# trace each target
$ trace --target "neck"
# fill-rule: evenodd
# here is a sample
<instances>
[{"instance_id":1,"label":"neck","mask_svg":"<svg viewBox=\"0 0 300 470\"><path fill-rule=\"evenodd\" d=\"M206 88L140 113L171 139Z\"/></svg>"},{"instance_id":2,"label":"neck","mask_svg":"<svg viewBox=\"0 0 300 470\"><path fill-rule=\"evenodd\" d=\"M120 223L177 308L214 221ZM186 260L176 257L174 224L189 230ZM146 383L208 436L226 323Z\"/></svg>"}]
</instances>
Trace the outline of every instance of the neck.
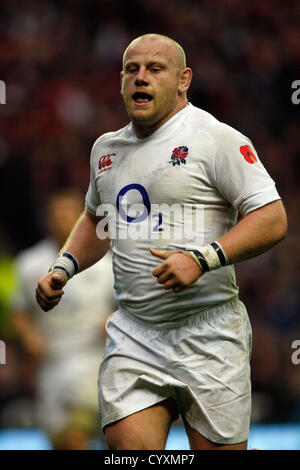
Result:
<instances>
[{"instance_id":1,"label":"neck","mask_svg":"<svg viewBox=\"0 0 300 470\"><path fill-rule=\"evenodd\" d=\"M141 139L145 138L152 134L171 118L173 116L184 108L188 105L188 101L179 104L169 113L163 118L156 123L152 125L146 125L136 122L132 121L133 129L136 136L137 137Z\"/></svg>"}]
</instances>

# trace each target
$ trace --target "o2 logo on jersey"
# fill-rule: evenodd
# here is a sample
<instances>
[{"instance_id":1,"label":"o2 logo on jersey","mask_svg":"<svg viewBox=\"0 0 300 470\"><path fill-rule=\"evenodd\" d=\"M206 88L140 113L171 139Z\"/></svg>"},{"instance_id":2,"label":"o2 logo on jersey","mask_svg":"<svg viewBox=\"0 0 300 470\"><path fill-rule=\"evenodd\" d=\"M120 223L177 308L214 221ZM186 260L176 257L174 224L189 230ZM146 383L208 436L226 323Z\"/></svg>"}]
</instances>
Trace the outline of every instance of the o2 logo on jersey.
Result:
<instances>
[{"instance_id":1,"label":"o2 logo on jersey","mask_svg":"<svg viewBox=\"0 0 300 470\"><path fill-rule=\"evenodd\" d=\"M124 186L118 193L116 199L115 204L108 203L104 203L98 206L96 215L102 218L97 225L96 233L99 239L124 240L167 240L167 242L178 240L182 243L188 241L194 243L196 247L204 244L204 205L200 204L182 204L178 202L170 205L166 203L159 204L151 203L149 195L146 189L141 184L135 183Z\"/></svg>"},{"instance_id":2,"label":"o2 logo on jersey","mask_svg":"<svg viewBox=\"0 0 300 470\"><path fill-rule=\"evenodd\" d=\"M146 219L149 215L151 211L151 205L149 196L147 192L143 186L139 184L129 184L121 189L117 197L116 202L116 206L119 213L123 220L130 223L137 223L141 222ZM128 192L133 190L136 190L141 194L143 202L144 208L145 206L144 212L140 215L136 217L131 217L126 214L122 206L122 202L124 197Z\"/></svg>"},{"instance_id":3,"label":"o2 logo on jersey","mask_svg":"<svg viewBox=\"0 0 300 470\"><path fill-rule=\"evenodd\" d=\"M150 216L151 210L151 204L149 196L146 190L142 185L135 183L124 186L119 192L117 196L116 202L116 206L119 213L121 217L125 222L130 223L140 223ZM143 204L143 212L134 217L128 215L128 213L124 211L123 205L124 199L128 192L133 190L138 191L142 198ZM164 230L161 226L162 222L162 214L159 212L152 215L152 219L157 218L157 223L152 229L153 232L160 232ZM132 206L136 206L137 211L140 209L141 205L137 203ZM127 211L127 198L125 206Z\"/></svg>"},{"instance_id":4,"label":"o2 logo on jersey","mask_svg":"<svg viewBox=\"0 0 300 470\"><path fill-rule=\"evenodd\" d=\"M244 158L248 163L252 164L257 162L257 159L253 151L248 144L240 147L240 151Z\"/></svg>"}]
</instances>

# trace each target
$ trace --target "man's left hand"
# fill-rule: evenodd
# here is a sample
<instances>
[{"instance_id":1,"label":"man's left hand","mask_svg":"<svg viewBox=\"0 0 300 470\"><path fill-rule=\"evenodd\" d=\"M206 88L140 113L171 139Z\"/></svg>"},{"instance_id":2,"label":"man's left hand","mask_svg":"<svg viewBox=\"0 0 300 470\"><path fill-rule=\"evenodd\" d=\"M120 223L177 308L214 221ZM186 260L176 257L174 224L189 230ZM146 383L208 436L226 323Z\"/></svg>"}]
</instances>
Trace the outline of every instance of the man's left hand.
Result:
<instances>
[{"instance_id":1,"label":"man's left hand","mask_svg":"<svg viewBox=\"0 0 300 470\"><path fill-rule=\"evenodd\" d=\"M174 293L180 292L185 288L196 282L203 273L198 264L192 258L185 254L177 251L159 250L150 248L150 252L155 256L164 260L164 261L155 268L152 273L157 278L157 282L164 285L165 289L172 289Z\"/></svg>"}]
</instances>

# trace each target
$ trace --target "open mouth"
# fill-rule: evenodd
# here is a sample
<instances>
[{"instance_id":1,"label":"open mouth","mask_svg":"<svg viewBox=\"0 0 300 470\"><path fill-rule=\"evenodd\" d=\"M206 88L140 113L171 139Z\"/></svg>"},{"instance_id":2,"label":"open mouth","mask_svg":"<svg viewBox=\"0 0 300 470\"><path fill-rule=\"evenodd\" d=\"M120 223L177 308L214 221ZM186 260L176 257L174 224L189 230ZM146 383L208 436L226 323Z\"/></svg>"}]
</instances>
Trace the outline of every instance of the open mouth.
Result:
<instances>
[{"instance_id":1,"label":"open mouth","mask_svg":"<svg viewBox=\"0 0 300 470\"><path fill-rule=\"evenodd\" d=\"M153 100L153 96L150 95L150 94L142 92L137 92L133 94L133 100L137 103L147 103Z\"/></svg>"}]
</instances>

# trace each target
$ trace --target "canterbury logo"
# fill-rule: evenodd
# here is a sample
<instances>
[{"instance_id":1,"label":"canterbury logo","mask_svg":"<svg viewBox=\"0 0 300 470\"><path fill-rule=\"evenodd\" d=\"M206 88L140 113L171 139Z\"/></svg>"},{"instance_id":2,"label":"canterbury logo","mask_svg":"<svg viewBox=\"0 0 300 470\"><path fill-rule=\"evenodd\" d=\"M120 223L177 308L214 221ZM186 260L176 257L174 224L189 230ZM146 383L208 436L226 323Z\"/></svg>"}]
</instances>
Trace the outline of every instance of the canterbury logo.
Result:
<instances>
[{"instance_id":1,"label":"canterbury logo","mask_svg":"<svg viewBox=\"0 0 300 470\"><path fill-rule=\"evenodd\" d=\"M99 160L98 165L99 170L98 173L109 170L111 166L112 162L111 157L116 156L115 152L111 154L109 154L101 156Z\"/></svg>"}]
</instances>

